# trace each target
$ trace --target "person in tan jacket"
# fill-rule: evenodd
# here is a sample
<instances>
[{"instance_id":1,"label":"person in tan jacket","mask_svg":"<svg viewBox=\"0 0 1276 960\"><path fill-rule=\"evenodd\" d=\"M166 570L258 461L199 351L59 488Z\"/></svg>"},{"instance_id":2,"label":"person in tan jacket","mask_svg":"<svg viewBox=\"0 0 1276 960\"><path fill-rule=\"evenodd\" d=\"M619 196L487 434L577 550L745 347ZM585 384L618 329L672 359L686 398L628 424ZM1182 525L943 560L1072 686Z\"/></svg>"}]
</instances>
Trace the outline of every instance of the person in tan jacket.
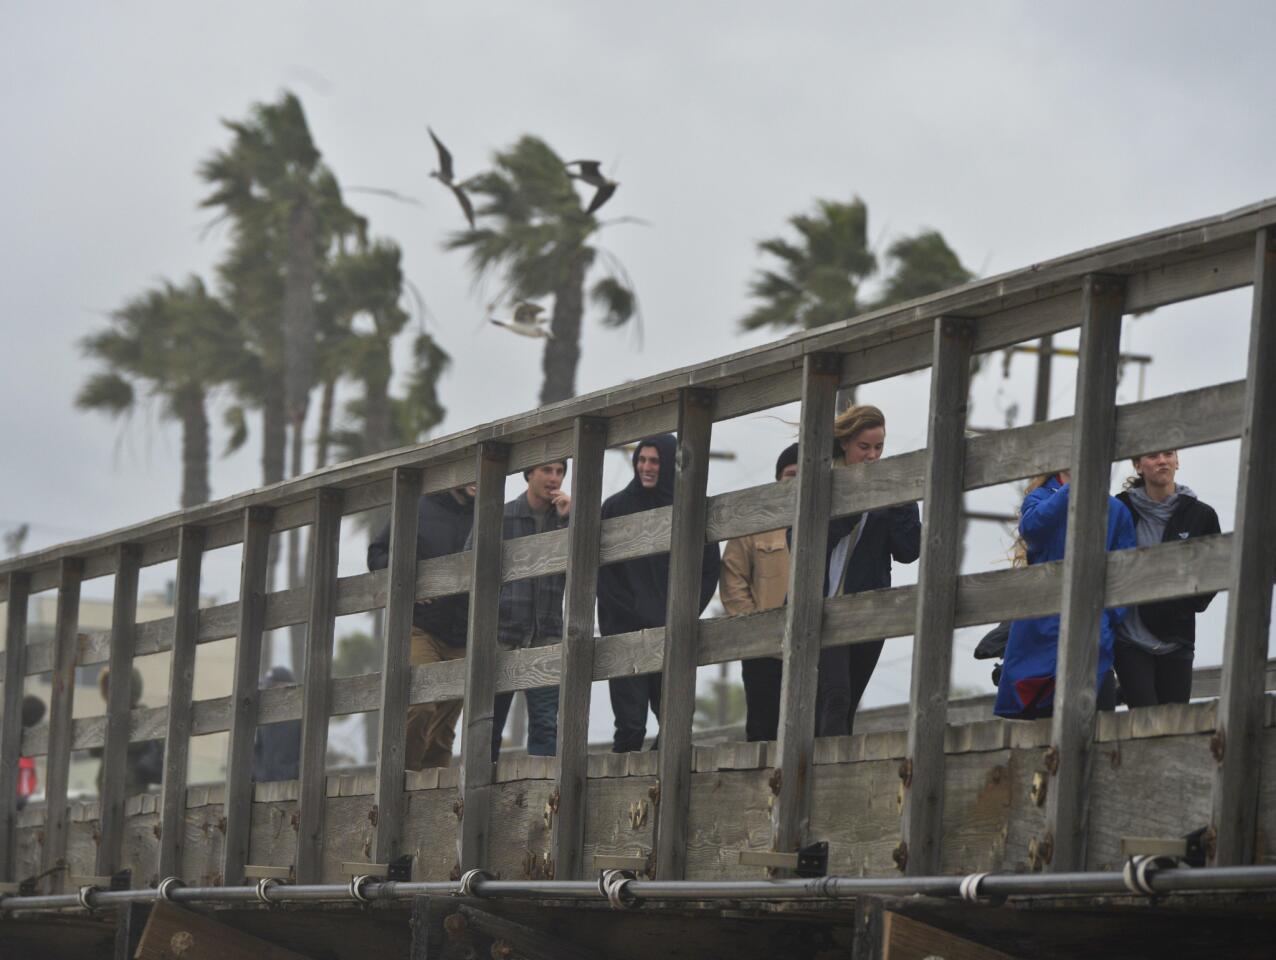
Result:
<instances>
[{"instance_id":1,"label":"person in tan jacket","mask_svg":"<svg viewBox=\"0 0 1276 960\"><path fill-rule=\"evenodd\" d=\"M790 556L784 528L736 538L728 542L723 553L719 589L720 599L728 616L739 616L781 607L785 603L788 585ZM746 699L746 736L749 741L775 740L777 735L782 669L782 661L774 656L742 660L742 673ZM787 480L797 475L798 447L796 443L785 449L776 461L776 480Z\"/></svg>"}]
</instances>

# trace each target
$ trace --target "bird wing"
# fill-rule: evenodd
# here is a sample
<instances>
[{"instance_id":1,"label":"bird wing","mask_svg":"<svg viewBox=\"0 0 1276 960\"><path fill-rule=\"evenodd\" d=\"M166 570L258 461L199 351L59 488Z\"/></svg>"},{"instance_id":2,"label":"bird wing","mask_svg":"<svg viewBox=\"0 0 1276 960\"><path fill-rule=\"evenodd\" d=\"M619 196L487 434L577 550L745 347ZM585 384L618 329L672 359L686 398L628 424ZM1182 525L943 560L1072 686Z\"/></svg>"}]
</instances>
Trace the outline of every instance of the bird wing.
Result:
<instances>
[{"instance_id":1,"label":"bird wing","mask_svg":"<svg viewBox=\"0 0 1276 960\"><path fill-rule=\"evenodd\" d=\"M615 192L619 184L611 181L606 181L603 185L599 186L586 211L586 215L592 215L606 203Z\"/></svg>"},{"instance_id":2,"label":"bird wing","mask_svg":"<svg viewBox=\"0 0 1276 960\"><path fill-rule=\"evenodd\" d=\"M514 319L516 323L534 324L544 321L537 317L544 309L541 305L528 302L521 302L515 306Z\"/></svg>"},{"instance_id":3,"label":"bird wing","mask_svg":"<svg viewBox=\"0 0 1276 960\"><path fill-rule=\"evenodd\" d=\"M469 224L471 230L475 230L475 213L471 202L466 193L459 186L451 185L450 186L460 205Z\"/></svg>"},{"instance_id":4,"label":"bird wing","mask_svg":"<svg viewBox=\"0 0 1276 960\"><path fill-rule=\"evenodd\" d=\"M436 148L439 166L439 177L446 183L450 183L454 176L452 155L427 125L427 130Z\"/></svg>"},{"instance_id":5,"label":"bird wing","mask_svg":"<svg viewBox=\"0 0 1276 960\"><path fill-rule=\"evenodd\" d=\"M569 162L566 166L579 166L579 178L592 186L599 187L607 182L600 169L601 162L594 160L578 160Z\"/></svg>"}]
</instances>

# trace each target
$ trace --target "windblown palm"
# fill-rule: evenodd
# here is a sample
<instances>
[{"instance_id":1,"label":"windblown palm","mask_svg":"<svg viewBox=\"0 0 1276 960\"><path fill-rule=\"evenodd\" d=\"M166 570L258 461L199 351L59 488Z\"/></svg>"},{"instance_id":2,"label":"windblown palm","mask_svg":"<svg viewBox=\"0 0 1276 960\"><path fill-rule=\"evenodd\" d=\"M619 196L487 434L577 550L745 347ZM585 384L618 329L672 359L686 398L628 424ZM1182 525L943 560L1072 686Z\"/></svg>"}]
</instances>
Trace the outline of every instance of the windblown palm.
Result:
<instances>
[{"instance_id":1,"label":"windblown palm","mask_svg":"<svg viewBox=\"0 0 1276 960\"><path fill-rule=\"evenodd\" d=\"M192 276L182 288L168 282L131 300L112 314L110 328L87 336L81 343L86 354L106 366L88 379L75 399L76 406L120 416L131 413L137 406L139 389L160 400L162 416L180 422L182 430L182 508L209 500L209 426L206 407L210 390L223 381L240 344L235 318L222 303L208 293L201 279Z\"/></svg>"},{"instance_id":2,"label":"windblown palm","mask_svg":"<svg viewBox=\"0 0 1276 960\"><path fill-rule=\"evenodd\" d=\"M526 134L507 150L495 153L493 169L467 181L464 188L477 198L478 228L454 234L447 242L448 249L468 249L471 265L477 276L500 275L513 298L523 300L554 297L550 326L553 336L544 343L541 405L575 396L587 276L601 253L591 242L602 223L586 212L561 159L544 141ZM631 321L637 309L634 291L618 264L590 288L590 299L604 311L600 321L607 327L620 327Z\"/></svg>"}]
</instances>

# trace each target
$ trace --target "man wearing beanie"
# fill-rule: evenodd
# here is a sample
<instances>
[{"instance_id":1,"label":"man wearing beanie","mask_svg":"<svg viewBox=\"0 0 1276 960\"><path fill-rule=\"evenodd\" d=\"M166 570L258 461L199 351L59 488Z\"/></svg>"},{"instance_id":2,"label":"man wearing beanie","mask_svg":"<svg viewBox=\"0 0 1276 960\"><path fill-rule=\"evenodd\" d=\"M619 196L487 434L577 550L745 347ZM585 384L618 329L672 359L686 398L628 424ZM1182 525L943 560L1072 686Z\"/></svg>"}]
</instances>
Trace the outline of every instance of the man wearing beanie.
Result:
<instances>
[{"instance_id":1,"label":"man wearing beanie","mask_svg":"<svg viewBox=\"0 0 1276 960\"><path fill-rule=\"evenodd\" d=\"M789 576L790 556L784 528L745 536L728 541L723 554L719 595L728 616L740 616L779 607L785 603ZM767 741L777 739L782 671L782 660L771 656L742 660L742 671L746 700L746 736L748 741ZM794 443L781 452L775 466L776 481L791 479L797 475L798 444Z\"/></svg>"}]
</instances>

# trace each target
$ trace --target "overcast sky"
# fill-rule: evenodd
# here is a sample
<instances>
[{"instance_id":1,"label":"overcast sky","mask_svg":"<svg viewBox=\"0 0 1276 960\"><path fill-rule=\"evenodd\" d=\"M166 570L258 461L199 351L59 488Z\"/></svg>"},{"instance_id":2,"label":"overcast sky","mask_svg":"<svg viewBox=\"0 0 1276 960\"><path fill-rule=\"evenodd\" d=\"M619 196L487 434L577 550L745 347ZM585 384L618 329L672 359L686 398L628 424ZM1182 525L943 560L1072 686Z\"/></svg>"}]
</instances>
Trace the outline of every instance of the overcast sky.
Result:
<instances>
[{"instance_id":1,"label":"overcast sky","mask_svg":"<svg viewBox=\"0 0 1276 960\"><path fill-rule=\"evenodd\" d=\"M0 47L2 246L0 250L0 437L0 529L30 522L29 549L111 529L177 506L180 436L152 410L125 425L72 409L72 397L91 370L77 345L113 309L162 278L210 277L227 239L201 210L197 163L229 140L221 123L290 88L302 98L316 141L343 184L390 188L422 199L422 208L351 194L375 232L403 246L405 270L428 304L427 326L455 360L443 387L448 432L533 407L539 386L539 346L483 324L484 306L461 257L439 246L462 222L450 196L432 181L427 121L450 146L463 177L525 131L542 136L565 157L598 157L622 184L603 214L648 221L608 227L600 242L625 264L642 300L644 335L606 331L587 318L578 389L588 391L767 341L769 334L739 334L757 243L818 198L866 200L876 244L930 226L941 230L969 268L986 275L1272 196L1274 15L1268 3L733 3L118 3L8 4ZM1155 355L1144 386L1148 396L1243 376L1248 294L1230 294L1127 322L1126 348ZM714 464L714 491L765 481L792 427L751 417L719 430L714 444L740 452L736 464ZM888 411L890 454L925 444L924 375L862 391ZM1185 453L1183 477L1232 524L1235 443ZM999 362L980 377L972 420L997 426L1011 404L1030 409L1032 361L1019 357L1003 381ZM260 479L256 443L213 468L215 498L250 488ZM907 692L907 648L894 643L867 699L887 703ZM968 569L1004 563L1005 536L988 528L972 536ZM236 589L237 560L211 564L204 588L228 596ZM1069 412L1072 365L1058 363L1054 414ZM986 672L958 651L957 682L982 685ZM362 569L361 543L343 549L343 574ZM1221 631L1224 602L1218 602L1201 632ZM1005 491L977 502L1011 510L1015 499ZM1198 663L1217 659L1216 641L1203 637ZM1134 371L1122 382L1121 401L1138 398ZM623 484L624 466L616 457L608 487Z\"/></svg>"}]
</instances>

